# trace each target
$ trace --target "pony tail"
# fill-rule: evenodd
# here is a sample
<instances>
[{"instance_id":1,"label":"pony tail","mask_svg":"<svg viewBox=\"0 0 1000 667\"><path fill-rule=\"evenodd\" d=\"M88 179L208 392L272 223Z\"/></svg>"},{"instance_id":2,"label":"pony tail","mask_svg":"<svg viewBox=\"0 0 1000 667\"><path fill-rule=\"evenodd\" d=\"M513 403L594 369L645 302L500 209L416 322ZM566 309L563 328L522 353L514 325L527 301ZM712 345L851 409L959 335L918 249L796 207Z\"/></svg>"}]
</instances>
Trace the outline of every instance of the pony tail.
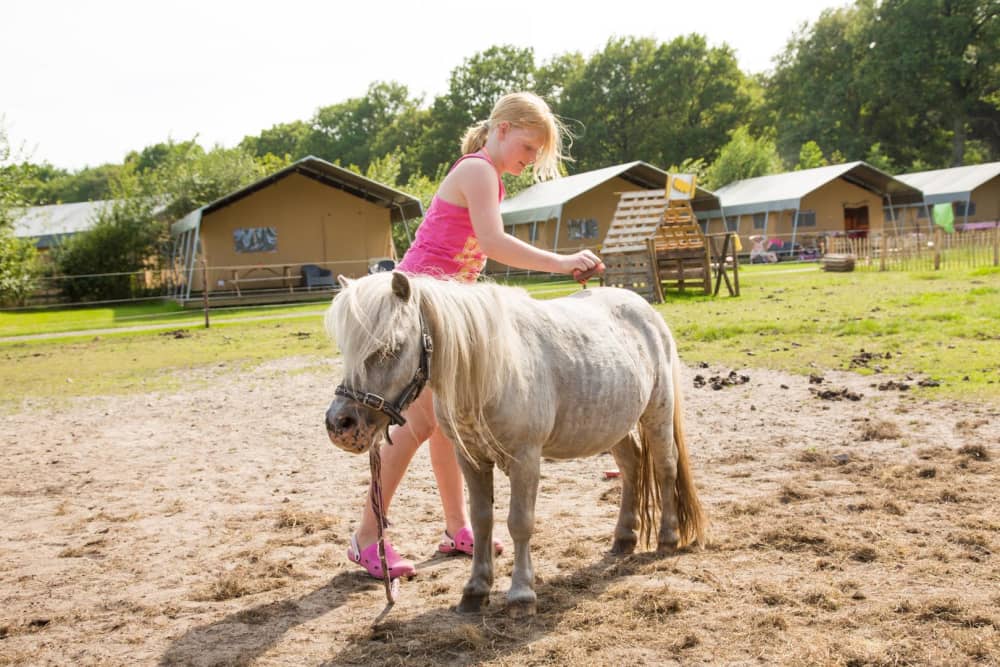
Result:
<instances>
[{"instance_id":1,"label":"pony tail","mask_svg":"<svg viewBox=\"0 0 1000 667\"><path fill-rule=\"evenodd\" d=\"M672 342L671 361L674 391L673 435L677 451L677 471L674 490L679 529L680 545L696 543L703 548L707 543L707 519L701 506L693 479L684 430L683 405L679 369L680 364L676 346L676 342Z\"/></svg>"},{"instance_id":2,"label":"pony tail","mask_svg":"<svg viewBox=\"0 0 1000 667\"><path fill-rule=\"evenodd\" d=\"M463 155L477 152L485 146L488 137L489 129L489 121L480 121L468 128L461 142L461 152Z\"/></svg>"}]
</instances>

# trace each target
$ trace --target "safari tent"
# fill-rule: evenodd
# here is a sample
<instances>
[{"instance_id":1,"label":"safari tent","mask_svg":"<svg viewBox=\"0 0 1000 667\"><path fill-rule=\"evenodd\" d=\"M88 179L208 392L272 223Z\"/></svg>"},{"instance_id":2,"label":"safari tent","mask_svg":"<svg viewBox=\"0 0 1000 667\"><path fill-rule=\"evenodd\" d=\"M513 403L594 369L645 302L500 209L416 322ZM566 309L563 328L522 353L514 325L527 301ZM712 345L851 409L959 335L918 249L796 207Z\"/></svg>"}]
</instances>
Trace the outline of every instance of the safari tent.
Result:
<instances>
[{"instance_id":1,"label":"safari tent","mask_svg":"<svg viewBox=\"0 0 1000 667\"><path fill-rule=\"evenodd\" d=\"M730 231L739 234L743 248L751 247L750 237L757 235L787 246L788 253L799 247L811 248L820 235L840 235L864 237L894 223L884 215L891 207L920 203L923 197L920 190L863 162L851 162L736 181L715 190L722 208L707 215L699 214L707 233Z\"/></svg>"},{"instance_id":2,"label":"safari tent","mask_svg":"<svg viewBox=\"0 0 1000 667\"><path fill-rule=\"evenodd\" d=\"M962 229L991 228L1000 224L1000 161L985 164L973 165L897 175L898 179L922 191L924 196L922 202L897 208L894 212L906 228L927 230L931 226L929 209L937 204L951 203L954 208L956 227Z\"/></svg>"},{"instance_id":3,"label":"safari tent","mask_svg":"<svg viewBox=\"0 0 1000 667\"><path fill-rule=\"evenodd\" d=\"M570 252L584 248L599 249L606 236L619 201L619 194L627 191L664 189L668 173L643 161L635 161L538 183L501 203L501 213L508 232L533 245L558 252ZM717 200L709 192L699 189L700 199L695 203L695 208L718 209ZM491 262L487 270L498 270Z\"/></svg>"},{"instance_id":4,"label":"safari tent","mask_svg":"<svg viewBox=\"0 0 1000 667\"><path fill-rule=\"evenodd\" d=\"M208 293L240 293L242 289L270 289L291 294L304 287L302 266L314 265L335 275L359 276L365 274L373 262L396 257L391 235L391 224L422 216L420 200L315 157L306 157L267 177L189 213L170 227L173 242L172 261L177 277L173 296L183 301L207 287Z\"/></svg>"}]
</instances>

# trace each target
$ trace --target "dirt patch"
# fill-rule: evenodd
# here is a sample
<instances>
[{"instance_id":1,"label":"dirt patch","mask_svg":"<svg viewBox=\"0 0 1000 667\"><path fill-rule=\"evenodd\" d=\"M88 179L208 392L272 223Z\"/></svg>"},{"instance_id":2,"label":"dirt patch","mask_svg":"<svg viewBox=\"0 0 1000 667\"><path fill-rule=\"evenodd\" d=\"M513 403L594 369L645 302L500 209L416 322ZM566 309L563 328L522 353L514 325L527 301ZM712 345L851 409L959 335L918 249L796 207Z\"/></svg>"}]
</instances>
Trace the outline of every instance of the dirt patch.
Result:
<instances>
[{"instance_id":1,"label":"dirt patch","mask_svg":"<svg viewBox=\"0 0 1000 667\"><path fill-rule=\"evenodd\" d=\"M27 406L0 421L0 497L5 513L0 539L0 664L194 665L387 665L848 664L997 664L1000 596L995 553L1000 545L997 460L990 452L1000 438L1000 413L985 406L920 399L911 391L866 392L871 378L832 370L801 377L764 370L683 370L686 428L695 476L711 522L711 545L665 557L608 555L621 486L612 457L544 463L532 550L539 600L537 617L515 622L504 611L503 593L510 584L513 548L505 523L509 489L502 473L496 476L496 534L508 548L497 560L495 593L485 614L467 617L451 611L469 574L469 560L434 553L443 527L427 455L419 452L393 506L391 535L398 550L418 561L419 577L403 584L401 601L374 626L385 604L382 589L346 559L345 551L367 484L367 458L349 456L328 445L321 420L339 375L333 362L320 373L312 360L291 359L243 374L224 368L198 374L198 390L73 401L50 409ZM718 378L726 391L695 385L695 374ZM819 401L817 390L836 393ZM860 358L870 368L881 359Z\"/></svg>"}]
</instances>

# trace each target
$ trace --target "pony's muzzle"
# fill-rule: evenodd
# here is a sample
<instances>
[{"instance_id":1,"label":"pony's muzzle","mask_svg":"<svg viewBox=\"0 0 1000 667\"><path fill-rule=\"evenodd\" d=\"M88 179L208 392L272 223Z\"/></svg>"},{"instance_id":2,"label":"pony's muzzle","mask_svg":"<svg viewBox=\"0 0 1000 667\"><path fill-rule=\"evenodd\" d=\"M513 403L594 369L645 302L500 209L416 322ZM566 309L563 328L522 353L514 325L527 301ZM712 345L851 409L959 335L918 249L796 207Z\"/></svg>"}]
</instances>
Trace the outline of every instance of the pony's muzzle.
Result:
<instances>
[{"instance_id":1,"label":"pony's muzzle","mask_svg":"<svg viewBox=\"0 0 1000 667\"><path fill-rule=\"evenodd\" d=\"M363 453L370 447L379 426L378 421L372 418L371 410L354 402L338 397L330 404L325 417L325 425L328 436L332 444L350 453Z\"/></svg>"}]
</instances>

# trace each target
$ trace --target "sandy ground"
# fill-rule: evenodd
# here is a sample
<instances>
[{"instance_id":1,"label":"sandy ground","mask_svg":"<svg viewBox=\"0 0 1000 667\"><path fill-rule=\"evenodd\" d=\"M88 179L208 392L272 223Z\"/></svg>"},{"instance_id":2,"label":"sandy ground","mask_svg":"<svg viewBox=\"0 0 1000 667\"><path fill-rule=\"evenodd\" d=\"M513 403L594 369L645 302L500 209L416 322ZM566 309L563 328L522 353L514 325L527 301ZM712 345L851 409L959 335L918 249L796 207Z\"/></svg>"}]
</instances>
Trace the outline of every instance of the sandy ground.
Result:
<instances>
[{"instance_id":1,"label":"sandy ground","mask_svg":"<svg viewBox=\"0 0 1000 667\"><path fill-rule=\"evenodd\" d=\"M68 401L56 407L26 405L0 419L0 664L51 665L425 665L816 664L997 664L1000 659L1000 567L993 551L1000 546L1000 513L997 503L1000 409L917 399L897 387L877 389L885 377L825 372L822 383L765 370L740 369L749 381L713 390L711 378L727 378L730 369L690 366L683 371L689 448L714 539L708 547L658 559L647 553L617 559L608 555L620 484L602 473L615 467L610 456L544 464L534 548L540 611L534 619L514 621L504 612L503 593L510 581L511 549L498 559L498 583L486 614L466 617L453 612L471 561L433 554L443 525L427 457L419 453L393 507L395 546L419 562L419 577L402 584L402 599L375 625L385 601L381 587L346 560L344 551L367 484L368 460L332 448L321 423L339 372L334 360L320 373L307 360L290 359L240 375L223 367L191 375L197 390ZM497 474L497 534L509 546L506 478ZM819 398L821 390L857 392L859 400Z\"/></svg>"}]
</instances>

